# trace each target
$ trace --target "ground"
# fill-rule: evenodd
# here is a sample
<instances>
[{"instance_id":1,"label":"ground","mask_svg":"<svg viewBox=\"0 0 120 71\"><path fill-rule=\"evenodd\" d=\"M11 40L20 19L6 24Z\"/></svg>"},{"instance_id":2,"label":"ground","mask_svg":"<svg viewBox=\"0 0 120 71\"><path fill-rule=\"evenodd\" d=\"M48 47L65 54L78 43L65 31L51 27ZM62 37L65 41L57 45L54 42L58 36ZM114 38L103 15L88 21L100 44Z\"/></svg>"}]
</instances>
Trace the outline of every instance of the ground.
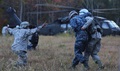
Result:
<instances>
[{"instance_id":1,"label":"ground","mask_svg":"<svg viewBox=\"0 0 120 71\"><path fill-rule=\"evenodd\" d=\"M64 35L50 36L39 36L39 42L37 48L37 50L28 51L28 65L26 67L17 69L13 65L17 57L16 55L12 53L11 49L11 45L13 41L13 37L9 36L5 37L0 36L0 71L73 71L68 68L71 66L72 59L74 58L74 52L73 48L75 39L74 36L63 34ZM120 65L119 59L120 49L120 36L107 36L102 38L102 47L99 53L99 57L100 56L102 61L105 66L105 69L101 71L120 71L117 69L120 69L119 67ZM91 57L89 62L90 66L90 71L98 71L97 69L98 67L93 61ZM83 67L80 63L77 67L78 68L74 71L83 71Z\"/></svg>"}]
</instances>

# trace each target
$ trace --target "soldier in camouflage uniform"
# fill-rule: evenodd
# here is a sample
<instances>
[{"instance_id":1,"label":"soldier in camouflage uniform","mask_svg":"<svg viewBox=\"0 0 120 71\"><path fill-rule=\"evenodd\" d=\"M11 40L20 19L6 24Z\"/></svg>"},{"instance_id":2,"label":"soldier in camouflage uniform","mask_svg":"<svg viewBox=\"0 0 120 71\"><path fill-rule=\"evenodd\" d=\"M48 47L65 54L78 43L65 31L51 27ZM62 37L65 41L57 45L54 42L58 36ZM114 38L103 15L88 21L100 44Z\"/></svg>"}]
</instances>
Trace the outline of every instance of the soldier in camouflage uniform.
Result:
<instances>
[{"instance_id":1,"label":"soldier in camouflage uniform","mask_svg":"<svg viewBox=\"0 0 120 71\"><path fill-rule=\"evenodd\" d=\"M15 65L15 66L19 67L17 66L25 66L27 63L27 49L28 41L29 41L28 37L34 33L40 30L40 28L44 27L42 26L37 27L39 28L30 29L28 28L29 24L27 21L25 21L20 24L20 28L10 28L6 26L4 28L5 31L10 32L8 33L14 36L14 41L11 48L14 53L18 55L18 59Z\"/></svg>"},{"instance_id":2,"label":"soldier in camouflage uniform","mask_svg":"<svg viewBox=\"0 0 120 71\"><path fill-rule=\"evenodd\" d=\"M70 23L70 24L73 29L74 30L76 39L74 47L75 58L73 60L72 65L73 66L69 67L74 69L76 66L76 64L77 66L79 62L83 64L86 69L88 67L85 62L85 59L82 53L85 49L88 39L88 35L86 31L82 30L81 29L81 28L84 24L86 21L83 19L82 21L82 17L80 17L76 11L72 11L69 13Z\"/></svg>"},{"instance_id":3,"label":"soldier in camouflage uniform","mask_svg":"<svg viewBox=\"0 0 120 71\"><path fill-rule=\"evenodd\" d=\"M98 23L95 23L95 21L91 14L90 13L87 9L81 9L79 12L80 16L82 14L84 14L85 19L88 21L89 21L89 23L85 23L81 29L84 30L86 30L88 32L89 38L89 42L87 48L86 46L85 55L86 63L88 64L90 54L91 55L95 63L98 64L99 68L102 68L103 70L104 66L103 67L102 63L99 56L98 55L99 50L100 52L101 44L101 35L102 37L101 33L101 29Z\"/></svg>"}]
</instances>

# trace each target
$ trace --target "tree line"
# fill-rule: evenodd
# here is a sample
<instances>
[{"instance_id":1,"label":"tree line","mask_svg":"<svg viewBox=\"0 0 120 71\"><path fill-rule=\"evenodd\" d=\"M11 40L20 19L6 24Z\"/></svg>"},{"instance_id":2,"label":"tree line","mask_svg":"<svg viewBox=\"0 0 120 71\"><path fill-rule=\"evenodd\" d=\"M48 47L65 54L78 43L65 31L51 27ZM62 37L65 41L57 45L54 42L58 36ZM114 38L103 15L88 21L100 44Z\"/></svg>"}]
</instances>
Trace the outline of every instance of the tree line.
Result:
<instances>
[{"instance_id":1,"label":"tree line","mask_svg":"<svg viewBox=\"0 0 120 71\"><path fill-rule=\"evenodd\" d=\"M18 16L22 21L26 20L30 22L30 23L37 24L35 23L40 24L46 22L50 23L51 22L57 19L57 18L67 16L70 10L78 9L82 8L86 8L88 9L95 15L106 17L106 18L111 19L115 21L119 24L120 20L120 0L0 0L0 28L4 25L8 24L9 23L9 19L7 13L6 14L6 10L8 7L12 7L16 9L16 13ZM68 7L72 7L70 8L53 7L51 6L39 6L36 4L45 4L56 5Z\"/></svg>"}]
</instances>

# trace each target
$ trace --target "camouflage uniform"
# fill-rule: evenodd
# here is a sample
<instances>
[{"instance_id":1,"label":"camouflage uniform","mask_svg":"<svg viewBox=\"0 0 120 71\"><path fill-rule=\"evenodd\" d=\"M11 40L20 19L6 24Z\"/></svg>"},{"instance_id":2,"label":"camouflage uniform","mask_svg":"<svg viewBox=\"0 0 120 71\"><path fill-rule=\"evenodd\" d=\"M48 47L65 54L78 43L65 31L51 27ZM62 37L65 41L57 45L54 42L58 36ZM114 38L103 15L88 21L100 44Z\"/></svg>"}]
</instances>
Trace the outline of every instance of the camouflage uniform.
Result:
<instances>
[{"instance_id":1,"label":"camouflage uniform","mask_svg":"<svg viewBox=\"0 0 120 71\"><path fill-rule=\"evenodd\" d=\"M30 29L16 28L10 28L6 27L6 29L9 33L10 34L14 36L14 41L11 48L14 53L18 55L18 59L16 65L21 66L25 66L27 62L27 47L29 39L28 39L30 35L31 35L36 32L40 30L41 26L37 27L39 28Z\"/></svg>"},{"instance_id":2,"label":"camouflage uniform","mask_svg":"<svg viewBox=\"0 0 120 71\"><path fill-rule=\"evenodd\" d=\"M94 33L89 33L89 42L87 47L85 51L85 57L87 64L88 62L90 54L95 62L96 63L97 63L100 68L103 67L99 56L98 55L99 50L100 52L101 44L101 36L102 36L100 32L97 30L101 27L98 25L96 25L92 23L93 19L93 17L88 17L90 16L86 17L86 20L90 21L88 22L90 23L85 23L83 27L82 28L82 29L86 29L92 27L94 28ZM91 32L93 30L88 29L88 32Z\"/></svg>"},{"instance_id":3,"label":"camouflage uniform","mask_svg":"<svg viewBox=\"0 0 120 71\"><path fill-rule=\"evenodd\" d=\"M72 65L72 67L74 67L80 62L84 64L85 59L82 53L85 49L87 43L88 37L88 35L86 31L82 30L81 31L81 27L84 25L84 21L85 23L86 21L81 19L83 18L78 15L74 16L74 17L70 19L70 24L71 26L74 30L76 39L74 47L75 57L73 60ZM83 22L83 23L82 23L82 22Z\"/></svg>"}]
</instances>

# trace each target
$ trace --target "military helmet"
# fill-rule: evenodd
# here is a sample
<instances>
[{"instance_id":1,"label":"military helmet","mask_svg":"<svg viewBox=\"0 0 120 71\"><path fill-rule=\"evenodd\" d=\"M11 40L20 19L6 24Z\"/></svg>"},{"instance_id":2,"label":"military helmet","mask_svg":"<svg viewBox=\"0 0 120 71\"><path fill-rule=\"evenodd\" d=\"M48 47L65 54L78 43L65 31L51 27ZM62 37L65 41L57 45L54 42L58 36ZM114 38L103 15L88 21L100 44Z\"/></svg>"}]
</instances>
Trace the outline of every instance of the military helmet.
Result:
<instances>
[{"instance_id":1,"label":"military helmet","mask_svg":"<svg viewBox=\"0 0 120 71\"><path fill-rule=\"evenodd\" d=\"M77 15L78 13L74 10L69 13L69 18L72 18L74 16L72 15Z\"/></svg>"},{"instance_id":2,"label":"military helmet","mask_svg":"<svg viewBox=\"0 0 120 71\"><path fill-rule=\"evenodd\" d=\"M29 22L25 21L20 24L20 28L27 28L29 26Z\"/></svg>"},{"instance_id":3,"label":"military helmet","mask_svg":"<svg viewBox=\"0 0 120 71\"><path fill-rule=\"evenodd\" d=\"M86 9L82 9L79 11L79 15L85 14L90 12Z\"/></svg>"}]
</instances>

